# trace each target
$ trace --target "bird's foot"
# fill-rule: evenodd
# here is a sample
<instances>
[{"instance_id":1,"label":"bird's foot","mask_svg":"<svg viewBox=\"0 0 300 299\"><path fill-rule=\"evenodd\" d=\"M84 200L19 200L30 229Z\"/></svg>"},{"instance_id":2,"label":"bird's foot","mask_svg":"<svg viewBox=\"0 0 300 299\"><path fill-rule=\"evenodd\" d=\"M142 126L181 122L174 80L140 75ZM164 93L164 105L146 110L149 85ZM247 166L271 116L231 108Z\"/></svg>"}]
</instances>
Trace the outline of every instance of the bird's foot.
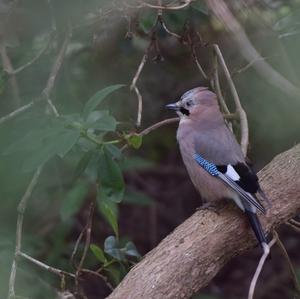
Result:
<instances>
[{"instance_id":1,"label":"bird's foot","mask_svg":"<svg viewBox=\"0 0 300 299\"><path fill-rule=\"evenodd\" d=\"M196 209L197 211L202 210L208 210L213 212L219 216L220 215L219 211L221 207L222 209L222 205L218 204L214 202L207 202L203 204L201 205L203 206L201 206Z\"/></svg>"}]
</instances>

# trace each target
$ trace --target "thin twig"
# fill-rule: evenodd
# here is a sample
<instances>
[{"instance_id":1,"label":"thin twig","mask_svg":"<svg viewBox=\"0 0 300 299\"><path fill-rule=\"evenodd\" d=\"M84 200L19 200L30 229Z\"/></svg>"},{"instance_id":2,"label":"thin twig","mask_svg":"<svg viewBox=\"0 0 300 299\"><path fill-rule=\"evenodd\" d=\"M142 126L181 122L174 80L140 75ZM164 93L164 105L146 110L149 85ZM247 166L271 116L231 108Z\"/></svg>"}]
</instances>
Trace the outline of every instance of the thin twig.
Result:
<instances>
[{"instance_id":1,"label":"thin twig","mask_svg":"<svg viewBox=\"0 0 300 299\"><path fill-rule=\"evenodd\" d=\"M157 15L159 18L162 17L163 11L161 8L162 4L162 0L157 0L157 3L160 8L157 9Z\"/></svg>"},{"instance_id":2,"label":"thin twig","mask_svg":"<svg viewBox=\"0 0 300 299\"><path fill-rule=\"evenodd\" d=\"M8 12L3 16L2 17L1 24L2 22L2 28L10 28L11 26L10 21L13 14L20 1L19 0L15 0L10 3ZM5 40L1 40L0 43L0 53L2 61L3 68L10 71L13 70L13 67L9 56L6 50ZM14 104L14 108L19 107L21 102L18 83L16 78L14 75L9 78L9 81L11 86Z\"/></svg>"},{"instance_id":3,"label":"thin twig","mask_svg":"<svg viewBox=\"0 0 300 299\"><path fill-rule=\"evenodd\" d=\"M249 63L253 61L253 66L256 71L265 79L276 88L280 90L291 97L295 98L299 98L300 93L300 89L278 72L268 63L264 59L260 59L261 57L260 53L258 52L249 39L244 29L235 17L229 8L227 4L224 0L206 0L207 5L224 26L231 34L239 48L238 54L239 52Z\"/></svg>"},{"instance_id":4,"label":"thin twig","mask_svg":"<svg viewBox=\"0 0 300 299\"><path fill-rule=\"evenodd\" d=\"M23 106L22 106L19 108L4 116L0 118L0 125L13 118L25 111L32 107L35 103L35 101L32 101L27 104Z\"/></svg>"},{"instance_id":5,"label":"thin twig","mask_svg":"<svg viewBox=\"0 0 300 299\"><path fill-rule=\"evenodd\" d=\"M59 114L55 106L51 100L50 98L50 94L54 86L55 81L62 64L67 46L71 37L71 29L69 29L67 33L62 46L53 64L49 77L47 81L46 86L43 90L41 96L35 100L32 101L27 104L0 118L0 124L2 124L7 121L15 117L21 113L28 110L30 108L36 103L42 100L46 100L51 109L54 114L54 115L59 116Z\"/></svg>"},{"instance_id":6,"label":"thin twig","mask_svg":"<svg viewBox=\"0 0 300 299\"><path fill-rule=\"evenodd\" d=\"M191 47L191 52L194 59L195 63L201 74L204 78L205 79L207 80L208 78L199 61L197 57L196 50L195 51L195 47L193 44Z\"/></svg>"},{"instance_id":7,"label":"thin twig","mask_svg":"<svg viewBox=\"0 0 300 299\"><path fill-rule=\"evenodd\" d=\"M269 57L258 57L254 59L248 63L244 66L237 70L232 73L232 76L236 76L234 75L239 74L245 71L249 68L255 63L258 61L265 60ZM275 56L274 54L273 57Z\"/></svg>"},{"instance_id":8,"label":"thin twig","mask_svg":"<svg viewBox=\"0 0 300 299\"><path fill-rule=\"evenodd\" d=\"M173 123L178 122L180 120L179 117L174 117L176 118L172 118L166 119L164 120L154 124L145 129L139 133L136 133L136 135L140 136L144 136L157 129L162 126ZM123 152L126 149L128 148L128 144L124 144L119 150Z\"/></svg>"},{"instance_id":9,"label":"thin twig","mask_svg":"<svg viewBox=\"0 0 300 299\"><path fill-rule=\"evenodd\" d=\"M223 115L226 120L238 120L239 119L237 114L235 113L228 113L230 114L225 114Z\"/></svg>"},{"instance_id":10,"label":"thin twig","mask_svg":"<svg viewBox=\"0 0 300 299\"><path fill-rule=\"evenodd\" d=\"M134 77L133 78L132 82L130 86L131 91L136 85L137 81L139 78L141 73L148 58L147 49L145 54L144 54L140 63Z\"/></svg>"},{"instance_id":11,"label":"thin twig","mask_svg":"<svg viewBox=\"0 0 300 299\"><path fill-rule=\"evenodd\" d=\"M142 2L139 7L147 7L156 9L167 10L179 10L184 8L190 5L194 0L186 0L185 3L181 4L182 5L173 6L153 5L149 3L145 2Z\"/></svg>"},{"instance_id":12,"label":"thin twig","mask_svg":"<svg viewBox=\"0 0 300 299\"><path fill-rule=\"evenodd\" d=\"M13 68L12 63L8 54L6 50L6 47L3 41L0 41L0 52L3 68L6 72L13 72L14 69ZM14 108L18 107L20 104L21 103L19 89L18 83L16 78L15 75L11 75L9 79L9 80L11 87L13 98L14 104Z\"/></svg>"},{"instance_id":13,"label":"thin twig","mask_svg":"<svg viewBox=\"0 0 300 299\"><path fill-rule=\"evenodd\" d=\"M69 276L70 277L75 278L75 274L68 272L62 270L48 265L36 259L35 259L28 255L22 252L19 252L18 255L19 256L27 260L41 268L47 271L55 274L61 277L65 276Z\"/></svg>"},{"instance_id":14,"label":"thin twig","mask_svg":"<svg viewBox=\"0 0 300 299\"><path fill-rule=\"evenodd\" d=\"M90 244L91 236L91 232L93 216L94 211L95 203L93 200L90 205L88 216L88 218L85 231L85 236L86 236L85 240L85 244L82 256L78 266L77 272L80 272L83 266Z\"/></svg>"},{"instance_id":15,"label":"thin twig","mask_svg":"<svg viewBox=\"0 0 300 299\"><path fill-rule=\"evenodd\" d=\"M296 226L288 221L285 223L285 224L289 226L295 230L296 232L300 233L300 228L297 226Z\"/></svg>"},{"instance_id":16,"label":"thin twig","mask_svg":"<svg viewBox=\"0 0 300 299\"><path fill-rule=\"evenodd\" d=\"M64 59L66 50L70 40L72 34L71 27L70 25L65 36L65 37L62 45L54 62L48 79L46 85L46 86L42 92L42 95L44 95L49 105L53 112L56 116L60 116L56 108L52 102L50 96L52 90L54 86L55 81L60 70Z\"/></svg>"},{"instance_id":17,"label":"thin twig","mask_svg":"<svg viewBox=\"0 0 300 299\"><path fill-rule=\"evenodd\" d=\"M22 235L24 215L26 208L28 200L31 196L34 189L38 181L43 166L40 166L36 171L33 176L22 198L21 199L17 209L18 213L16 231L16 238L15 255L13 260L9 282L9 284L8 299L14 298L15 296L15 285L17 266L17 258L21 251Z\"/></svg>"},{"instance_id":18,"label":"thin twig","mask_svg":"<svg viewBox=\"0 0 300 299\"><path fill-rule=\"evenodd\" d=\"M174 117L176 118L172 118L166 119L157 123L156 123L140 132L140 133L137 134L140 136L144 136L164 125L174 123L179 121L179 117Z\"/></svg>"},{"instance_id":19,"label":"thin twig","mask_svg":"<svg viewBox=\"0 0 300 299\"><path fill-rule=\"evenodd\" d=\"M145 65L147 61L148 57L148 51L152 44L152 42L151 41L146 51L143 56L135 75L130 86L130 89L135 91L138 101L138 110L137 114L136 127L140 127L141 123L142 115L142 107L143 101L142 96L136 84Z\"/></svg>"},{"instance_id":20,"label":"thin twig","mask_svg":"<svg viewBox=\"0 0 300 299\"><path fill-rule=\"evenodd\" d=\"M57 29L56 20L54 16L54 10L53 5L51 1L51 0L46 1L48 2L48 4L51 20L51 26L53 31L56 31Z\"/></svg>"},{"instance_id":21,"label":"thin twig","mask_svg":"<svg viewBox=\"0 0 300 299\"><path fill-rule=\"evenodd\" d=\"M79 236L76 241L74 248L71 255L70 261L74 268L77 268L78 266L75 261L75 257L77 253L79 245L84 235L86 230L86 225L81 232Z\"/></svg>"},{"instance_id":22,"label":"thin twig","mask_svg":"<svg viewBox=\"0 0 300 299\"><path fill-rule=\"evenodd\" d=\"M18 212L16 234L16 239L15 256L12 264L10 277L9 284L8 299L15 298L15 283L17 267L17 258L21 251L22 232L24 216L25 211L27 202L31 195L33 190L36 185L41 172L43 166L41 164L38 168L33 176L31 181L28 186L25 193L22 198L18 206ZM52 110L55 115L58 116L58 113L55 107L51 101L49 96L54 86L55 80L60 69L63 61L64 56L70 37L70 32L69 30L61 48L55 60L45 87L42 93L46 99ZM8 120L22 112L30 108L35 102L33 101L28 104L18 109L6 116L0 119L0 123Z\"/></svg>"},{"instance_id":23,"label":"thin twig","mask_svg":"<svg viewBox=\"0 0 300 299\"><path fill-rule=\"evenodd\" d=\"M138 102L138 110L137 114L136 127L140 127L141 123L142 116L143 100L142 96L138 88L136 87L138 86L134 86L134 90L137 96Z\"/></svg>"},{"instance_id":24,"label":"thin twig","mask_svg":"<svg viewBox=\"0 0 300 299\"><path fill-rule=\"evenodd\" d=\"M87 222L83 230L85 233L85 243L82 255L76 271L75 280L76 290L78 294L79 292L79 279L78 279L80 274L85 260L87 255L90 244L91 236L92 223L94 210L95 204L94 200L93 200L90 205L88 215ZM80 239L82 238L81 236Z\"/></svg>"},{"instance_id":25,"label":"thin twig","mask_svg":"<svg viewBox=\"0 0 300 299\"><path fill-rule=\"evenodd\" d=\"M230 114L230 111L226 103L222 93L219 80L218 67L218 58L215 52L214 52L213 62L214 74L213 72L214 88L216 93L220 104L222 109L224 113L229 114Z\"/></svg>"},{"instance_id":26,"label":"thin twig","mask_svg":"<svg viewBox=\"0 0 300 299\"><path fill-rule=\"evenodd\" d=\"M258 278L261 272L263 267L266 260L269 255L269 251L264 251L263 255L261 257L257 267L254 275L251 281L251 282L248 294L248 299L253 299L253 297L254 293ZM276 242L276 238L273 238L268 245L270 249Z\"/></svg>"},{"instance_id":27,"label":"thin twig","mask_svg":"<svg viewBox=\"0 0 300 299\"><path fill-rule=\"evenodd\" d=\"M29 61L23 65L13 70L4 69L8 75L14 75L18 74L27 68L35 63L46 51L51 43L51 41L53 37L53 33L51 33L49 39L46 44L44 48L41 49L35 57L34 57Z\"/></svg>"},{"instance_id":28,"label":"thin twig","mask_svg":"<svg viewBox=\"0 0 300 299\"><path fill-rule=\"evenodd\" d=\"M289 222L295 226L298 226L296 227L300 228L300 222L299 222L294 219L290 219Z\"/></svg>"},{"instance_id":29,"label":"thin twig","mask_svg":"<svg viewBox=\"0 0 300 299\"><path fill-rule=\"evenodd\" d=\"M90 273L88 274L94 275L98 277L103 281L104 281L110 290L113 291L114 289L110 282L108 281L107 277L97 272L87 269L81 269L81 272L86 273Z\"/></svg>"},{"instance_id":30,"label":"thin twig","mask_svg":"<svg viewBox=\"0 0 300 299\"><path fill-rule=\"evenodd\" d=\"M242 106L236 89L226 64L223 56L218 45L214 44L213 48L223 69L224 73L229 85L234 101L237 113L239 114L240 123L241 131L241 147L244 155L246 156L247 154L247 150L249 142L249 130L248 125L247 116Z\"/></svg>"},{"instance_id":31,"label":"thin twig","mask_svg":"<svg viewBox=\"0 0 300 299\"><path fill-rule=\"evenodd\" d=\"M276 231L272 232L275 236L277 243L277 244L285 258L289 268L290 274L292 278L296 293L297 293L296 295L299 299L300 297L300 287L297 276L295 272L294 268L287 252L284 245L281 241Z\"/></svg>"},{"instance_id":32,"label":"thin twig","mask_svg":"<svg viewBox=\"0 0 300 299\"><path fill-rule=\"evenodd\" d=\"M174 37L180 41L180 42L184 40L183 39L182 36L181 36L174 32L169 29L166 24L162 17L159 20L160 23L164 30L170 35Z\"/></svg>"}]
</instances>

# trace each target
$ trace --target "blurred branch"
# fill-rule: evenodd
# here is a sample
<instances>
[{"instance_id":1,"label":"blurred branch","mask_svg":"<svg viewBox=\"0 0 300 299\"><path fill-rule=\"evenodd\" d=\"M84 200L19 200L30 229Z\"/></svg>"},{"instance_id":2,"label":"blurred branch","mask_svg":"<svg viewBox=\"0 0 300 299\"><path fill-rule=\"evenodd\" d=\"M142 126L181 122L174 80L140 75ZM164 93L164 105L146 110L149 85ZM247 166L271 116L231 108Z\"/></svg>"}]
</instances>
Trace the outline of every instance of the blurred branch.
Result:
<instances>
[{"instance_id":1,"label":"blurred branch","mask_svg":"<svg viewBox=\"0 0 300 299\"><path fill-rule=\"evenodd\" d=\"M12 63L8 54L6 48L4 41L0 41L0 53L3 67L4 71L8 72L9 73L13 73L14 69L13 68ZM11 87L13 98L13 104L14 108L18 107L20 104L21 103L19 91L19 87L17 81L17 80L14 74L12 74L9 79L9 80Z\"/></svg>"},{"instance_id":2,"label":"blurred branch","mask_svg":"<svg viewBox=\"0 0 300 299\"><path fill-rule=\"evenodd\" d=\"M178 122L180 120L179 117L174 117L176 118L172 118L166 119L157 123L156 123L145 129L139 133L133 133L136 135L140 136L144 136L157 129L161 127L162 126L173 123ZM120 150L123 151L128 148L128 144L126 144L122 146Z\"/></svg>"},{"instance_id":3,"label":"blurred branch","mask_svg":"<svg viewBox=\"0 0 300 299\"><path fill-rule=\"evenodd\" d=\"M251 282L248 294L248 299L253 299L255 288L260 274L263 268L265 262L270 253L269 251L264 251L264 252L260 259L256 270ZM277 239L275 238L273 238L269 243L268 245L270 249L276 243Z\"/></svg>"},{"instance_id":4,"label":"blurred branch","mask_svg":"<svg viewBox=\"0 0 300 299\"><path fill-rule=\"evenodd\" d=\"M296 297L299 298L300 298L300 287L297 276L288 254L283 243L281 241L277 233L278 232L274 232L277 244L286 260L286 261L288 265L290 274L292 278L296 293Z\"/></svg>"},{"instance_id":5,"label":"blurred branch","mask_svg":"<svg viewBox=\"0 0 300 299\"><path fill-rule=\"evenodd\" d=\"M213 61L213 76L212 85L217 95L221 108L225 114L226 115L230 115L231 113L227 105L222 93L219 80L218 63L218 58L215 51L214 50Z\"/></svg>"},{"instance_id":6,"label":"blurred branch","mask_svg":"<svg viewBox=\"0 0 300 299\"><path fill-rule=\"evenodd\" d=\"M137 135L144 136L157 129L161 127L162 126L169 124L174 123L179 121L179 117L176 117L172 118L166 119L155 124L145 129L139 133Z\"/></svg>"},{"instance_id":7,"label":"blurred branch","mask_svg":"<svg viewBox=\"0 0 300 299\"><path fill-rule=\"evenodd\" d=\"M160 22L162 26L163 29L170 35L174 37L180 41L180 42L183 41L182 38L183 37L174 32L169 29L166 24L164 20L162 19L164 18L160 18Z\"/></svg>"},{"instance_id":8,"label":"blurred branch","mask_svg":"<svg viewBox=\"0 0 300 299\"><path fill-rule=\"evenodd\" d=\"M226 78L228 82L234 101L237 113L238 113L240 122L241 132L241 146L244 156L248 155L247 154L247 150L249 142L249 132L248 125L247 116L241 104L237 91L226 64L223 56L218 45L214 44L213 48L220 64L224 72Z\"/></svg>"},{"instance_id":9,"label":"blurred branch","mask_svg":"<svg viewBox=\"0 0 300 299\"><path fill-rule=\"evenodd\" d=\"M204 78L205 79L207 80L208 78L199 61L197 57L196 50L195 51L195 47L193 44L191 47L192 58L193 56L195 63L201 74Z\"/></svg>"},{"instance_id":10,"label":"blurred branch","mask_svg":"<svg viewBox=\"0 0 300 299\"><path fill-rule=\"evenodd\" d=\"M54 62L48 79L46 85L46 86L42 92L42 94L45 98L53 112L56 116L59 116L59 114L50 97L50 95L53 89L55 82L55 81L63 63L63 62L65 55L66 50L71 38L72 34L71 26L69 24L66 35L63 41L62 45Z\"/></svg>"},{"instance_id":11,"label":"blurred branch","mask_svg":"<svg viewBox=\"0 0 300 299\"><path fill-rule=\"evenodd\" d=\"M199 290L208 284L211 280L228 261L240 254L253 247L257 242L248 226L246 220L236 208L231 205L227 205L216 213L208 210L198 211L178 227L155 248L150 252L132 269L108 298L113 299L125 298L136 299L162 298L167 299L179 299L189 298ZM300 164L300 144L277 156L258 174L263 189L272 200L272 207L266 216L260 216L264 231L271 231L299 213L300 209L300 179L298 175Z\"/></svg>"},{"instance_id":12,"label":"blurred branch","mask_svg":"<svg viewBox=\"0 0 300 299\"><path fill-rule=\"evenodd\" d=\"M299 229L300 227L300 222L297 221L293 219L290 219L289 222L293 225L298 227Z\"/></svg>"},{"instance_id":13,"label":"blurred branch","mask_svg":"<svg viewBox=\"0 0 300 299\"><path fill-rule=\"evenodd\" d=\"M11 269L11 272L9 282L9 286L8 299L11 299L15 297L15 283L17 267L17 257L21 255L29 260L31 258L25 254L20 254L21 252L22 233L24 216L28 200L30 198L35 187L43 167L41 164L37 169L30 182L18 206L18 212L16 234L16 241L15 254ZM50 98L50 94L54 86L55 81L58 73L61 67L69 40L71 36L70 31L68 30L62 46L55 60L50 73L49 77L47 81L46 86L42 92L41 98L45 97L48 103L52 110L53 114L57 116L59 115L57 111ZM35 102L33 101L28 104L24 106L19 108L8 115L0 119L0 124L8 120L33 106ZM30 260L33 262L33 258ZM35 264L39 264L36 261Z\"/></svg>"},{"instance_id":14,"label":"blurred branch","mask_svg":"<svg viewBox=\"0 0 300 299\"><path fill-rule=\"evenodd\" d=\"M51 43L51 41L53 37L53 33L51 33L49 39L44 47L44 48L41 49L38 54L29 61L22 66L21 66L16 69L4 69L8 75L14 75L18 74L27 68L35 63L46 51L49 47Z\"/></svg>"},{"instance_id":15,"label":"blurred branch","mask_svg":"<svg viewBox=\"0 0 300 299\"><path fill-rule=\"evenodd\" d=\"M35 103L35 101L32 101L27 104L15 110L7 115L4 116L0 118L0 125L20 114L25 111L32 107Z\"/></svg>"},{"instance_id":16,"label":"blurred branch","mask_svg":"<svg viewBox=\"0 0 300 299\"><path fill-rule=\"evenodd\" d=\"M68 272L62 270L48 265L40 261L35 259L28 255L22 252L20 252L19 251L18 256L23 258L27 260L41 268L47 271L55 274L63 278L63 276L68 276L74 278L75 278L75 274Z\"/></svg>"},{"instance_id":17,"label":"blurred branch","mask_svg":"<svg viewBox=\"0 0 300 299\"><path fill-rule=\"evenodd\" d=\"M232 35L240 49L240 54L250 63L251 63L258 73L267 81L276 88L280 89L283 92L289 96L299 98L300 93L300 89L293 84L269 65L261 56L257 51L248 38L243 28L231 12L226 4L223 0L206 0L207 5L216 16L223 24L224 26Z\"/></svg>"},{"instance_id":18,"label":"blurred branch","mask_svg":"<svg viewBox=\"0 0 300 299\"><path fill-rule=\"evenodd\" d=\"M179 10L184 8L190 5L194 0L185 0L183 4L179 5L170 6L166 5L155 5L145 2L140 2L142 3L138 6L139 8L143 7L147 7L156 9L167 10Z\"/></svg>"},{"instance_id":19,"label":"blurred branch","mask_svg":"<svg viewBox=\"0 0 300 299\"><path fill-rule=\"evenodd\" d=\"M87 269L81 269L81 272L90 274L96 276L106 283L106 284L111 291L115 290L114 289L110 282L108 281L107 277L97 272Z\"/></svg>"},{"instance_id":20,"label":"blurred branch","mask_svg":"<svg viewBox=\"0 0 300 299\"><path fill-rule=\"evenodd\" d=\"M51 99L50 98L50 94L54 86L55 81L64 59L66 50L71 37L71 27L68 28L70 29L68 29L62 45L55 59L49 76L45 87L42 92L40 97L17 109L7 115L0 118L0 124L1 124L13 118L23 112L26 111L34 105L35 103L40 101L44 99L48 104L54 114L54 115L58 116L59 114Z\"/></svg>"},{"instance_id":21,"label":"blurred branch","mask_svg":"<svg viewBox=\"0 0 300 299\"><path fill-rule=\"evenodd\" d=\"M27 205L27 203L32 194L33 190L37 184L43 166L40 166L36 171L33 176L18 206L17 212L18 212L17 220L16 233L16 238L15 255L13 260L9 282L9 284L8 299L12 299L15 298L15 285L17 266L17 259L20 254L21 250L22 236L23 225L24 215Z\"/></svg>"},{"instance_id":22,"label":"blurred branch","mask_svg":"<svg viewBox=\"0 0 300 299\"><path fill-rule=\"evenodd\" d=\"M75 281L76 287L76 291L79 292L79 281L78 279L88 252L88 251L90 244L91 237L92 223L95 205L94 199L90 205L88 214L86 226L84 227L83 231L85 234L85 243L82 256L81 257L79 264L76 271Z\"/></svg>"},{"instance_id":23,"label":"blurred branch","mask_svg":"<svg viewBox=\"0 0 300 299\"><path fill-rule=\"evenodd\" d=\"M290 221L287 221L285 224L292 228L297 232L300 233L300 227L293 225L295 224L290 223Z\"/></svg>"},{"instance_id":24,"label":"blurred branch","mask_svg":"<svg viewBox=\"0 0 300 299\"><path fill-rule=\"evenodd\" d=\"M232 76L237 75L235 74L239 74L245 71L252 66L253 66L254 63L259 60L264 60L270 57L259 57L255 59L254 59L248 63L244 66L239 69L234 71L232 74Z\"/></svg>"},{"instance_id":25,"label":"blurred branch","mask_svg":"<svg viewBox=\"0 0 300 299\"><path fill-rule=\"evenodd\" d=\"M138 110L137 114L136 127L140 127L141 123L142 113L142 109L143 101L142 96L136 84L145 65L147 61L148 57L148 52L150 48L152 45L152 41L151 41L148 46L145 52L139 65L135 75L130 86L130 89L135 91L138 101Z\"/></svg>"}]
</instances>

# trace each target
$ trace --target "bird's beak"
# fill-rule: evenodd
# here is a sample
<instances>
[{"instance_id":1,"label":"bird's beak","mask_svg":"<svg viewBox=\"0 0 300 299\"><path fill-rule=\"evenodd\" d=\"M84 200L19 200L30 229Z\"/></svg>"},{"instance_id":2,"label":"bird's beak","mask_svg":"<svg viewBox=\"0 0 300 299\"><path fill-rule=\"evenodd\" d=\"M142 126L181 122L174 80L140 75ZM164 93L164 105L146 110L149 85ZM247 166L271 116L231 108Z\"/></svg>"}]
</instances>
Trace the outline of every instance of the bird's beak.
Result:
<instances>
[{"instance_id":1,"label":"bird's beak","mask_svg":"<svg viewBox=\"0 0 300 299\"><path fill-rule=\"evenodd\" d=\"M166 105L165 108L169 110L178 111L180 108L178 104L178 102L174 103L171 103Z\"/></svg>"}]
</instances>

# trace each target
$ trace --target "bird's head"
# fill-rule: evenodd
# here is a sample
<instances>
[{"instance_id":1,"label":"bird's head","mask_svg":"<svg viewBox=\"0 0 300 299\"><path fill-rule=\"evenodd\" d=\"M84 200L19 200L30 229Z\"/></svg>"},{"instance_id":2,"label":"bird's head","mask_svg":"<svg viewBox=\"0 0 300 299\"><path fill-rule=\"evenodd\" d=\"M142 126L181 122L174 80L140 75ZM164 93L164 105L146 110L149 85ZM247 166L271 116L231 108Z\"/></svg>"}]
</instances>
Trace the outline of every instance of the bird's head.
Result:
<instances>
[{"instance_id":1,"label":"bird's head","mask_svg":"<svg viewBox=\"0 0 300 299\"><path fill-rule=\"evenodd\" d=\"M196 87L184 93L181 97L179 101L166 105L166 109L172 110L176 112L181 118L191 118L196 117L198 118L200 114L206 110L211 107L218 107L216 96L213 92L209 91L207 87Z\"/></svg>"}]
</instances>

